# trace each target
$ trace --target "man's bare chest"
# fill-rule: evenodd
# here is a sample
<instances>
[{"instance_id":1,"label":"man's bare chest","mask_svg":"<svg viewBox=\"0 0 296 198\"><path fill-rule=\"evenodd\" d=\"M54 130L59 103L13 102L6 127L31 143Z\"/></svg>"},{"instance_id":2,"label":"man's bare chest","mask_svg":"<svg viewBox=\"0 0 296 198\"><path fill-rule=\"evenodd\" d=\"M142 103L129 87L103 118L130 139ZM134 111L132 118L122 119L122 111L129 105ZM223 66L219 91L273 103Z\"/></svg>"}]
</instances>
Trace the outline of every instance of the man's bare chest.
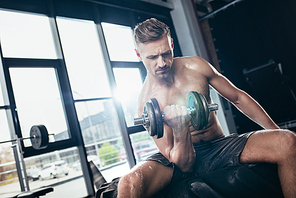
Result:
<instances>
[{"instance_id":1,"label":"man's bare chest","mask_svg":"<svg viewBox=\"0 0 296 198\"><path fill-rule=\"evenodd\" d=\"M172 86L160 89L154 92L153 97L157 99L159 103L161 109L162 109L169 105L174 105L187 106L187 97L189 92L191 91L195 91L201 93L206 96L207 99L209 95L209 86L207 81L203 79L199 79L194 81L186 82L181 82L177 83Z\"/></svg>"}]
</instances>

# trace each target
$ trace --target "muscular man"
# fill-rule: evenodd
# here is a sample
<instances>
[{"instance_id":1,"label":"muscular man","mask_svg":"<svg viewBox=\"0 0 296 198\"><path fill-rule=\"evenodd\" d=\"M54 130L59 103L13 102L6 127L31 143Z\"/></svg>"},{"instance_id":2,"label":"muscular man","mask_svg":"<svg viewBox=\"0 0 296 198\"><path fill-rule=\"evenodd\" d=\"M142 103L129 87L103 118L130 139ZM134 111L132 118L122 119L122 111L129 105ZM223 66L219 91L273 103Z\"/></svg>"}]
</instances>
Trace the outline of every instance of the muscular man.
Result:
<instances>
[{"instance_id":1,"label":"muscular man","mask_svg":"<svg viewBox=\"0 0 296 198\"><path fill-rule=\"evenodd\" d=\"M153 18L140 23L135 29L134 33L137 55L144 64L147 70L147 76L139 97L138 114L142 114L144 104L151 98L156 98L165 115L164 134L162 138L154 140L160 152L134 167L129 174L122 177L119 183L118 192L118 197L149 197L165 187L172 184L187 174L200 174L208 172L227 166L234 166L240 163L256 163L261 162L274 163L278 164L278 171L283 192L285 197L296 198L296 135L288 130L281 130L273 121L259 104L246 93L235 86L206 61L199 57L184 57L174 58L173 51L173 43L168 26ZM209 103L213 103L209 94L209 85L227 99L249 118L264 128L264 130L239 135L224 136L215 112L211 112L208 125L203 129L199 131L194 130L186 113L186 102L187 94L191 91L196 91L203 94Z\"/></svg>"}]
</instances>

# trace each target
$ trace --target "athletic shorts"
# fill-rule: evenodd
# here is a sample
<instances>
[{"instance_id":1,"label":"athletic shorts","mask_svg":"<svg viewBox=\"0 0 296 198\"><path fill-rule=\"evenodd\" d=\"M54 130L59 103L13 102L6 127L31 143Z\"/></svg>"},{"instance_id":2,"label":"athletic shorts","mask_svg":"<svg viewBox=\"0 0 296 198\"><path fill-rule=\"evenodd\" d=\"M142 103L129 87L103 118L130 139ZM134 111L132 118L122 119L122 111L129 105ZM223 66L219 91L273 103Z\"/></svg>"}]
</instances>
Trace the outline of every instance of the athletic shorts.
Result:
<instances>
[{"instance_id":1,"label":"athletic shorts","mask_svg":"<svg viewBox=\"0 0 296 198\"><path fill-rule=\"evenodd\" d=\"M247 141L249 136L255 132L251 132L240 135L234 134L226 137L224 135L215 139L211 141L203 141L197 144L193 144L196 152L196 159L193 172L189 173L184 173L179 170L177 166L176 166L167 159L159 152L147 158L146 160L156 161L160 163L165 166L172 167L173 169L173 174L170 182L168 186L170 186L183 179L191 176L195 176L211 172L225 167L236 166L241 165L239 161L240 154L241 154Z\"/></svg>"}]
</instances>

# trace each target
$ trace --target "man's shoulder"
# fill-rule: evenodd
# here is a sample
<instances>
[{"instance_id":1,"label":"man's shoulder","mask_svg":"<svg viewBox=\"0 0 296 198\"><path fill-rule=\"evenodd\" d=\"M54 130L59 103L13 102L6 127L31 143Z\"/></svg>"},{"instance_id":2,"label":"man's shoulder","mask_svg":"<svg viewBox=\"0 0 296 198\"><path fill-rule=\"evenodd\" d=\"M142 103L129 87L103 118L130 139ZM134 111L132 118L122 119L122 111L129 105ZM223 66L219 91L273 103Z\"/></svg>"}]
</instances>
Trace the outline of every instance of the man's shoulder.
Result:
<instances>
[{"instance_id":1,"label":"man's shoulder","mask_svg":"<svg viewBox=\"0 0 296 198\"><path fill-rule=\"evenodd\" d=\"M202 68L204 68L206 62L203 58L196 56L188 56L184 57L178 57L174 58L174 66L178 71L183 72L184 72L184 68L186 70L190 69L188 70L192 71L197 71L201 72Z\"/></svg>"},{"instance_id":2,"label":"man's shoulder","mask_svg":"<svg viewBox=\"0 0 296 198\"><path fill-rule=\"evenodd\" d=\"M198 56L186 56L182 57L175 57L174 60L174 64L179 66L194 67L202 64L205 60L202 58Z\"/></svg>"},{"instance_id":3,"label":"man's shoulder","mask_svg":"<svg viewBox=\"0 0 296 198\"><path fill-rule=\"evenodd\" d=\"M187 61L200 61L204 59L198 56L184 56L182 57L174 57L174 61L186 62Z\"/></svg>"}]
</instances>

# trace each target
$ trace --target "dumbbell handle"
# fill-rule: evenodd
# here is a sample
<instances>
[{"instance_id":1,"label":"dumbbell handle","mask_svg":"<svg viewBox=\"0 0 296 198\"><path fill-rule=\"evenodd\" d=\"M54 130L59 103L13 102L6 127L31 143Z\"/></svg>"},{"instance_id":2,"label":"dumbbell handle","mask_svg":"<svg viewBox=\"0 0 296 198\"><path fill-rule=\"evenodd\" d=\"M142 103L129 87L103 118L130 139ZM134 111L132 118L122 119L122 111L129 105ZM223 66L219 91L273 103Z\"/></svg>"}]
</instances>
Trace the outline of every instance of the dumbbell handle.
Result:
<instances>
[{"instance_id":1,"label":"dumbbell handle","mask_svg":"<svg viewBox=\"0 0 296 198\"><path fill-rule=\"evenodd\" d=\"M218 104L214 103L215 104L207 104L208 110L210 111L214 111L218 110ZM187 108L187 111L190 116L195 110L195 108Z\"/></svg>"},{"instance_id":2,"label":"dumbbell handle","mask_svg":"<svg viewBox=\"0 0 296 198\"><path fill-rule=\"evenodd\" d=\"M142 116L138 118L134 118L134 125L145 125L149 123L149 119L145 119L146 116L143 114ZM214 111L218 110L218 104L214 104L216 103L212 104L208 104L208 110L210 111ZM195 110L194 108L187 108L187 112L190 116ZM164 114L162 114L162 119L164 119Z\"/></svg>"},{"instance_id":3,"label":"dumbbell handle","mask_svg":"<svg viewBox=\"0 0 296 198\"><path fill-rule=\"evenodd\" d=\"M149 119L145 119L145 115L143 113L142 116L138 118L134 118L134 125L147 125L145 124L149 123Z\"/></svg>"},{"instance_id":4,"label":"dumbbell handle","mask_svg":"<svg viewBox=\"0 0 296 198\"><path fill-rule=\"evenodd\" d=\"M218 104L214 104L216 103L212 104L208 104L208 110L210 111L214 111L218 110ZM193 108L187 108L187 114L191 116L191 114L196 110ZM162 114L162 118L164 119L164 114Z\"/></svg>"},{"instance_id":5,"label":"dumbbell handle","mask_svg":"<svg viewBox=\"0 0 296 198\"><path fill-rule=\"evenodd\" d=\"M209 111L214 111L218 110L218 104L214 103L215 104L208 104L208 107Z\"/></svg>"}]
</instances>

